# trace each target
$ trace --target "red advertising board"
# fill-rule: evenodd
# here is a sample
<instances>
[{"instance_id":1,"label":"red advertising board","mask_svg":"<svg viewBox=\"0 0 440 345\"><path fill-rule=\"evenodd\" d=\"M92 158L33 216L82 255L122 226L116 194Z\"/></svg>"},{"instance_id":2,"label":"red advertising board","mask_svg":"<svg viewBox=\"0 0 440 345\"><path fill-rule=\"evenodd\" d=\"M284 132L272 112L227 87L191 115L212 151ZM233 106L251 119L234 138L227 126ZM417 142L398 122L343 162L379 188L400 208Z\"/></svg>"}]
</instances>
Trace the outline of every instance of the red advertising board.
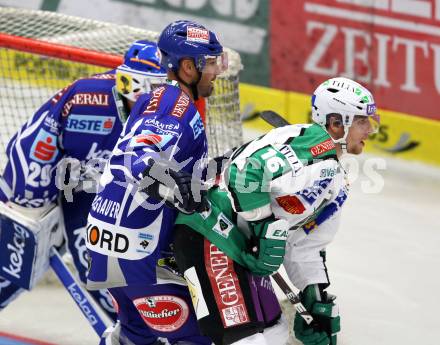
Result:
<instances>
[{"instance_id":1,"label":"red advertising board","mask_svg":"<svg viewBox=\"0 0 440 345\"><path fill-rule=\"evenodd\" d=\"M379 107L440 120L440 110L438 105L440 98L440 0L299 0L291 1L273 0L271 11L271 86L279 89L311 93L318 84L327 78L340 75L354 79L370 88L376 99L376 103Z\"/></svg>"}]
</instances>

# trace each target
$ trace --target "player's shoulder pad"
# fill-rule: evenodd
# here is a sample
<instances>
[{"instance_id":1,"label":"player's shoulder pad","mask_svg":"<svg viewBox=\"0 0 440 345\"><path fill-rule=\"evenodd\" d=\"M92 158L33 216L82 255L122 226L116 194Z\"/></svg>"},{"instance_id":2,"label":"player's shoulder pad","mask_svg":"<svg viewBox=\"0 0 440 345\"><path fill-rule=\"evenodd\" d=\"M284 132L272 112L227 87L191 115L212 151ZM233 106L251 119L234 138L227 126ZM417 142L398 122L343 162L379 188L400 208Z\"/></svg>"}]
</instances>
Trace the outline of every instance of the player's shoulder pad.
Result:
<instances>
[{"instance_id":1,"label":"player's shoulder pad","mask_svg":"<svg viewBox=\"0 0 440 345\"><path fill-rule=\"evenodd\" d=\"M300 134L293 139L290 143L290 145L303 163L308 165L320 161L328 159L337 159L335 144L329 134L320 126L314 123L313 125L303 128Z\"/></svg>"},{"instance_id":2,"label":"player's shoulder pad","mask_svg":"<svg viewBox=\"0 0 440 345\"><path fill-rule=\"evenodd\" d=\"M177 120L180 122L189 122L197 111L195 104L185 92L179 88L173 85L164 85L155 89L151 94L148 103L142 111L143 116L153 115L157 117L161 117Z\"/></svg>"}]
</instances>

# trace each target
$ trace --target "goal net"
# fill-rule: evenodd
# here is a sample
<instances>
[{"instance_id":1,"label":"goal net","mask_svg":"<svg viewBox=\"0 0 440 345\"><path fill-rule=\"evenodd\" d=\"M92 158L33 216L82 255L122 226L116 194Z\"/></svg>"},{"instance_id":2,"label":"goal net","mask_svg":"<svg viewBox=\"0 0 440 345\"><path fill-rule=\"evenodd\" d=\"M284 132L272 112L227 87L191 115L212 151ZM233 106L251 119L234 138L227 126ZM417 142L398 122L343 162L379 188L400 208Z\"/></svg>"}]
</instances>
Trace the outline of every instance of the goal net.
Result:
<instances>
[{"instance_id":1,"label":"goal net","mask_svg":"<svg viewBox=\"0 0 440 345\"><path fill-rule=\"evenodd\" d=\"M49 12L0 7L0 173L6 164L5 148L9 140L14 134L34 113L39 107L58 91L76 79L111 69L122 63L123 54L135 40L142 39L157 41L158 33L126 26L112 24ZM228 49L230 67L228 71L217 78L214 93L206 102L206 129L209 145L210 156L221 155L226 149L242 144L242 128L240 119L238 82L239 72L242 67L238 53Z\"/></svg>"}]
</instances>

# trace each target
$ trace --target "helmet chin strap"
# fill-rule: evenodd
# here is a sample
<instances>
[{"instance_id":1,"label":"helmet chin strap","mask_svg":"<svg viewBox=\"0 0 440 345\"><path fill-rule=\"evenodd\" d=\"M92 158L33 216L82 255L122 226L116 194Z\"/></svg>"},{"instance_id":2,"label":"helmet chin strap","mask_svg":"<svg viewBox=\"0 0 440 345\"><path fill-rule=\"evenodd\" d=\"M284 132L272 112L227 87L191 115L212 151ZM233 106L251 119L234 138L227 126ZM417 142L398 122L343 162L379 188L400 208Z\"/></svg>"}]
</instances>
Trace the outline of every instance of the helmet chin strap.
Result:
<instances>
[{"instance_id":1,"label":"helmet chin strap","mask_svg":"<svg viewBox=\"0 0 440 345\"><path fill-rule=\"evenodd\" d=\"M199 97L198 92L197 86L201 79L202 75L202 73L197 70L199 69L196 69L197 73L197 80L190 83L185 82L179 75L180 74L176 73L176 77L178 81L190 89L193 95L194 100L197 101Z\"/></svg>"},{"instance_id":2,"label":"helmet chin strap","mask_svg":"<svg viewBox=\"0 0 440 345\"><path fill-rule=\"evenodd\" d=\"M347 144L346 140L348 135L349 129L352 126L346 125L344 125L344 136L338 139L334 139L330 133L324 128L327 132L332 140L335 144L340 144L341 146L341 150L343 155L347 154Z\"/></svg>"}]
</instances>

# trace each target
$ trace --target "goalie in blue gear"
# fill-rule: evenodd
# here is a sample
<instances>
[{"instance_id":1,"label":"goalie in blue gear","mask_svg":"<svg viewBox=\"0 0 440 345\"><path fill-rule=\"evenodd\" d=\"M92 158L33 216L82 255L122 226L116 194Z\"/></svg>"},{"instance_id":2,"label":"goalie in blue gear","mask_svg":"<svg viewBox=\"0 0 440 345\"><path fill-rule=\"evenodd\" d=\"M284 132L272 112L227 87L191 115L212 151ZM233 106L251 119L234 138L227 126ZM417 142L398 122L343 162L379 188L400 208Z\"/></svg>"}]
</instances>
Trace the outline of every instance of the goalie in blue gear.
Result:
<instances>
[{"instance_id":1,"label":"goalie in blue gear","mask_svg":"<svg viewBox=\"0 0 440 345\"><path fill-rule=\"evenodd\" d=\"M125 55L123 64L114 70L77 80L50 98L14 136L7 147L8 162L0 179L0 211L1 215L0 260L0 309L4 308L25 289L31 289L47 269L50 246L65 246L72 256L80 280L84 282L88 259L85 244L85 228L88 214L102 169L121 132L123 124L133 104L142 93L149 92L158 84L165 82L165 70L160 67L160 54L155 43L142 40L134 42ZM111 317L116 317L107 291L103 289L92 293L94 298ZM50 233L54 221L65 219L59 228L64 228L64 233ZM15 222L31 224L26 231L11 225ZM15 260L20 260L21 264L17 265ZM22 237L27 241L18 241Z\"/></svg>"},{"instance_id":2,"label":"goalie in blue gear","mask_svg":"<svg viewBox=\"0 0 440 345\"><path fill-rule=\"evenodd\" d=\"M118 314L119 321L102 343L123 344L155 344L159 337L168 339L170 344L211 344L211 340L200 334L190 296L184 279L175 274L171 265L173 253L170 247L173 235L173 227L178 210L188 213L204 210L204 204L199 185L192 178L192 174L200 177L207 161L207 141L203 122L194 102L199 97L209 97L213 91L215 78L227 68L226 54L214 33L196 22L178 21L167 26L159 37L158 46L162 55L162 64L167 70L168 82L151 93L142 95L134 106L120 139L115 148L100 182L101 189L92 204L87 229L87 246L91 259L91 263L87 278L87 287L92 290L108 288L115 301L119 305ZM174 199L165 201L161 192L162 184L176 191Z\"/></svg>"}]
</instances>

